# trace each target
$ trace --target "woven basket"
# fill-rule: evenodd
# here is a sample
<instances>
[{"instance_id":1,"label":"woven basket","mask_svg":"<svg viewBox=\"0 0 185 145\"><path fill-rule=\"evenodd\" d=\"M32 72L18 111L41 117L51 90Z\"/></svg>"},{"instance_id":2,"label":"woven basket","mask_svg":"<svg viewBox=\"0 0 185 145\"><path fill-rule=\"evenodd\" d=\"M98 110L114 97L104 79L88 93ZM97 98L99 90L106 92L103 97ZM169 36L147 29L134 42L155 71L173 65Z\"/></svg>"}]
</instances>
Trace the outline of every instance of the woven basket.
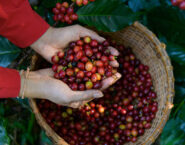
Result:
<instances>
[{"instance_id":1,"label":"woven basket","mask_svg":"<svg viewBox=\"0 0 185 145\"><path fill-rule=\"evenodd\" d=\"M157 93L158 98L157 100L159 104L158 111L155 118L152 123L152 127L149 129L147 129L144 135L138 138L138 141L133 144L140 145L148 145L152 144L161 132L169 116L172 106L173 108L174 85L173 68L170 61L165 49L166 48L165 44L161 43L154 34L145 27L136 21L134 24L126 28L121 31L112 33L99 33L104 36L108 36L117 41L117 43L125 45L127 47L132 47L133 51L143 64L150 66L150 72L152 76L154 88ZM47 136L51 138L54 143L60 145L69 145L61 137L54 132L46 122L40 113L34 99L30 99L29 101L32 109L35 114L37 120L40 125L46 132ZM32 66L31 64L32 69L35 69L35 64L38 64L38 57L34 56L32 60ZM128 143L130 145L134 143Z\"/></svg>"}]
</instances>

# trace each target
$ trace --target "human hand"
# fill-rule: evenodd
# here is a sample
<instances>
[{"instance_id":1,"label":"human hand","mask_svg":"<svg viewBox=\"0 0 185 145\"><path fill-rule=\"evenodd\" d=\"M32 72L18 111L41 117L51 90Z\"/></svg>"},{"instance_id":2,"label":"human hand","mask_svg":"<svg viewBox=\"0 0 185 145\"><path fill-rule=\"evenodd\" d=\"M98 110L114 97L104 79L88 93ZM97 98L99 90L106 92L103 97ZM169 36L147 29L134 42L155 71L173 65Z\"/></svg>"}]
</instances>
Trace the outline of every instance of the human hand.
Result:
<instances>
[{"instance_id":1,"label":"human hand","mask_svg":"<svg viewBox=\"0 0 185 145\"><path fill-rule=\"evenodd\" d=\"M72 91L66 84L59 80L53 78L53 71L50 69L43 69L38 71L32 72L31 71L26 79L25 76L25 72L22 73L21 78L21 88L19 96L23 96L23 95L29 98L33 98L46 99L58 104L65 106L73 107L74 108L78 108L80 104L77 105L76 102L85 101L91 100L95 98L99 98L103 96L102 92L99 90L76 91Z\"/></svg>"},{"instance_id":2,"label":"human hand","mask_svg":"<svg viewBox=\"0 0 185 145\"><path fill-rule=\"evenodd\" d=\"M81 38L86 36L90 36L92 39L96 39L99 42L103 42L105 39L102 37L101 37L96 33L95 32L83 27L79 25L72 25L74 26L70 26L61 28L56 28L50 27L44 35L40 37L37 41L32 44L31 47L33 49L48 61L51 62L51 60L52 56L56 55L57 52L62 50L67 47L67 46L70 42L79 40ZM115 48L111 47L109 47L109 49L112 55L117 56L119 55L119 53ZM117 61L114 61L110 63L115 67L118 67L119 65Z\"/></svg>"},{"instance_id":3,"label":"human hand","mask_svg":"<svg viewBox=\"0 0 185 145\"><path fill-rule=\"evenodd\" d=\"M101 37L96 33L79 25L72 25L74 26L70 26L62 28L54 28L50 27L46 33L34 43L31 46L31 47L48 61L51 62L51 57L55 55L58 51L62 51L70 42L78 40L82 37L89 36L93 39L95 39L100 42L103 42L105 39ZM119 79L121 78L121 74L117 73L111 77L104 80L103 81L102 85L103 83L102 89L105 89L113 84ZM115 48L111 47L109 47L109 49L112 55L117 56L119 55L119 53ZM114 67L118 67L119 65L119 63L115 60L116 61L111 61L110 64Z\"/></svg>"}]
</instances>

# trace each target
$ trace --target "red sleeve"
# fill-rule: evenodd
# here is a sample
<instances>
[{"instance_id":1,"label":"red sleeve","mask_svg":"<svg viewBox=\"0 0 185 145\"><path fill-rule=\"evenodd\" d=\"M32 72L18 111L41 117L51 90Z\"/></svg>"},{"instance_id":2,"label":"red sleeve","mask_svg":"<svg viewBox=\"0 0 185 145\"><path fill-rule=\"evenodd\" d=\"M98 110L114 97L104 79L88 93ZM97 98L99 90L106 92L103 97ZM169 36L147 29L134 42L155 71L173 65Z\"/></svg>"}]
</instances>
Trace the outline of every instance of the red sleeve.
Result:
<instances>
[{"instance_id":1,"label":"red sleeve","mask_svg":"<svg viewBox=\"0 0 185 145\"><path fill-rule=\"evenodd\" d=\"M31 44L43 35L49 27L49 26L37 13L33 11L28 1L29 0L0 0L0 35L1 35L7 38L13 43L18 46L24 48L31 45Z\"/></svg>"},{"instance_id":2,"label":"red sleeve","mask_svg":"<svg viewBox=\"0 0 185 145\"><path fill-rule=\"evenodd\" d=\"M12 69L4 68L0 67L0 98L10 98L17 97L19 95L20 87L20 76L18 71Z\"/></svg>"}]
</instances>

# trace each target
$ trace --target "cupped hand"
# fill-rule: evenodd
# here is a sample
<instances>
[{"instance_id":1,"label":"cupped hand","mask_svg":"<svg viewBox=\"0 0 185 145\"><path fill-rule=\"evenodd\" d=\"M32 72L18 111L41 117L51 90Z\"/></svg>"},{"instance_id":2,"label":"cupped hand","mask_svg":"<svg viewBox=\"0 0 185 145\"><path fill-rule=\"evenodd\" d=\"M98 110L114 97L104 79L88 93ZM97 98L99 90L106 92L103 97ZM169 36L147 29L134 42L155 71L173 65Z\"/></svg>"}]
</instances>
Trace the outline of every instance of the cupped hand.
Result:
<instances>
[{"instance_id":1,"label":"cupped hand","mask_svg":"<svg viewBox=\"0 0 185 145\"><path fill-rule=\"evenodd\" d=\"M79 25L72 25L74 26L70 26L61 28L56 28L50 27L44 35L40 37L37 41L33 43L30 47L33 49L48 61L51 62L51 57L55 55L58 51L62 51L63 49L67 47L67 46L70 42L79 40L81 38L86 36L90 36L92 39L96 39L99 42L103 42L105 39L102 37L101 37L96 33L95 32L83 27ZM113 55L118 56L119 54L119 53L115 48L111 47L109 47L109 49L112 54ZM115 62L112 62L113 66L118 67L119 65L117 61L113 61Z\"/></svg>"},{"instance_id":2,"label":"cupped hand","mask_svg":"<svg viewBox=\"0 0 185 145\"><path fill-rule=\"evenodd\" d=\"M67 46L70 42L79 40L81 38L86 36L90 36L92 39L96 39L99 42L103 42L105 39L102 37L101 37L96 33L95 32L83 27L79 25L75 25L66 27L62 28L54 28L50 27L45 34L34 43L31 46L32 50L33 49L42 56L48 61L51 62L51 57L55 55L59 51L63 51ZM102 82L102 86L101 90L103 90L107 88L113 84L119 79L121 78L121 74L117 73L111 77L107 78ZM107 48L109 49L112 55L117 56L119 55L119 53L115 48L111 47ZM109 63L114 67L119 67L119 64L116 60ZM82 105L82 101L77 101L71 105L76 105L77 108L81 103Z\"/></svg>"},{"instance_id":3,"label":"cupped hand","mask_svg":"<svg viewBox=\"0 0 185 145\"><path fill-rule=\"evenodd\" d=\"M23 96L23 95L29 98L33 98L46 99L58 104L75 108L78 106L75 106L75 102L93 100L91 99L98 98L99 98L103 96L102 92L99 90L76 91L72 91L66 84L61 81L54 78L53 77L53 71L50 69L45 69L37 71L33 72L30 72L27 78L25 78L25 71L21 76L21 88L19 96Z\"/></svg>"}]
</instances>

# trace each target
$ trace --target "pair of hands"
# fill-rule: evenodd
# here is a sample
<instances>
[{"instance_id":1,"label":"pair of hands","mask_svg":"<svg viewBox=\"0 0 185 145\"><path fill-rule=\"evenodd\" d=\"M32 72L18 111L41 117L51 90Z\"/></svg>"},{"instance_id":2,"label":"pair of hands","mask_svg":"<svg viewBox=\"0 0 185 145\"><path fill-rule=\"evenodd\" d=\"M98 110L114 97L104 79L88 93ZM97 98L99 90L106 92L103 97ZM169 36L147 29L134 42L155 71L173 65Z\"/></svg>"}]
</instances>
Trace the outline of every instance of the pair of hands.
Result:
<instances>
[{"instance_id":1,"label":"pair of hands","mask_svg":"<svg viewBox=\"0 0 185 145\"><path fill-rule=\"evenodd\" d=\"M85 103L95 98L99 98L103 96L103 93L99 90L76 91L72 91L66 84L59 80L53 78L54 72L50 69L39 70L34 72L30 72L28 77L26 80L24 72L21 76L21 87L20 96L22 96L24 90L24 96L31 98L36 98L47 99L53 102L61 105L68 106L75 108L79 107ZM100 42L104 41L105 39L101 37L94 32L78 25L73 25L75 26L71 26L63 28L54 28L50 27L44 35L40 37L37 41L32 44L31 47L33 49L48 61L51 62L51 57L57 53L58 51L62 51L70 42L78 40L82 37L89 36L94 39L98 40ZM121 76L118 72L111 77L103 80L102 85L101 91L107 88L121 78ZM119 52L112 47L108 47L112 55L118 56ZM118 67L119 65L117 61L111 61L111 66ZM24 82L25 82L26 87L23 86Z\"/></svg>"}]
</instances>

